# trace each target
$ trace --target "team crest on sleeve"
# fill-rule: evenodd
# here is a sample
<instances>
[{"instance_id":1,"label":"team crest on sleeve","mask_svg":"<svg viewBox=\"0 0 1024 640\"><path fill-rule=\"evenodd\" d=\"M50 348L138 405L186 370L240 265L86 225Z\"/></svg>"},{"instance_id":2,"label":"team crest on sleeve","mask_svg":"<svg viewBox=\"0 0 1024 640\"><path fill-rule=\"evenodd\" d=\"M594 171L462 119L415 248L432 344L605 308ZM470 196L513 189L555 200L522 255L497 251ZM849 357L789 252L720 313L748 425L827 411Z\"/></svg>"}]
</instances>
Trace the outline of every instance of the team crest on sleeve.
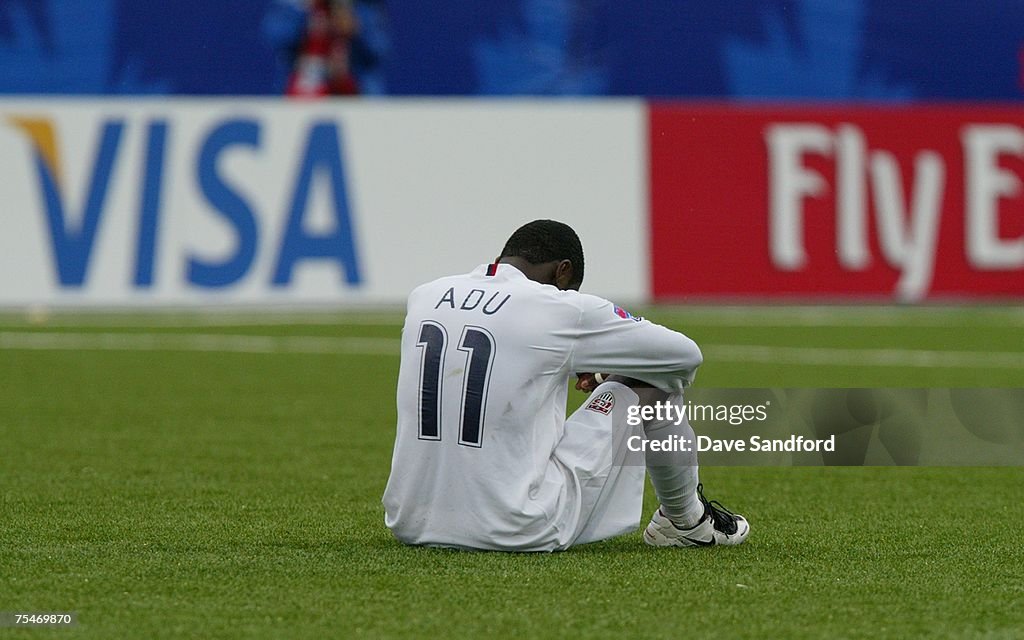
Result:
<instances>
[{"instance_id":1,"label":"team crest on sleeve","mask_svg":"<svg viewBox=\"0 0 1024 640\"><path fill-rule=\"evenodd\" d=\"M615 399L613 393L609 392L605 392L592 398L585 408L592 411L606 415L610 414L615 404Z\"/></svg>"},{"instance_id":2,"label":"team crest on sleeve","mask_svg":"<svg viewBox=\"0 0 1024 640\"><path fill-rule=\"evenodd\" d=\"M636 322L639 322L643 320L643 318L639 316L635 316L623 308L617 305L613 305L613 309L615 314L624 319L630 319Z\"/></svg>"}]
</instances>

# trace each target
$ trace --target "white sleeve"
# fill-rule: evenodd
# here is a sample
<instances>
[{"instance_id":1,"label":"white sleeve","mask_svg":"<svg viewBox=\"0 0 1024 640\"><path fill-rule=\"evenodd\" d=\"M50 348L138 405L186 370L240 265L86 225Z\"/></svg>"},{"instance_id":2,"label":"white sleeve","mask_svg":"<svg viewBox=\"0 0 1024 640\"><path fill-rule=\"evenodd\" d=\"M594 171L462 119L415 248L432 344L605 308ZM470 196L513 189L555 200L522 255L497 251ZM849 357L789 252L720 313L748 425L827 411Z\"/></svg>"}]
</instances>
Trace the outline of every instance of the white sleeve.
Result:
<instances>
[{"instance_id":1,"label":"white sleeve","mask_svg":"<svg viewBox=\"0 0 1024 640\"><path fill-rule=\"evenodd\" d=\"M581 294L582 311L570 363L573 372L597 372L623 375L641 380L668 392L677 391L690 384L703 359L700 349L693 340L683 334L645 320L633 317L608 301L594 296Z\"/></svg>"}]
</instances>

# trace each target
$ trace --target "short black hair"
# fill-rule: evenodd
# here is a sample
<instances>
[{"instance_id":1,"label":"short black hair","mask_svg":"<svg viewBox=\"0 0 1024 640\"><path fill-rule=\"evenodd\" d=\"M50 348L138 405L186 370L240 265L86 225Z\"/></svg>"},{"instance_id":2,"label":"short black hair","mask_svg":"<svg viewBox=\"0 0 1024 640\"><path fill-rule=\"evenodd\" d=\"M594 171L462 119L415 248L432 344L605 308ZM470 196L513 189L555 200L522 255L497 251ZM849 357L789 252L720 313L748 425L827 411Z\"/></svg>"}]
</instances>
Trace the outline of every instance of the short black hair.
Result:
<instances>
[{"instance_id":1,"label":"short black hair","mask_svg":"<svg viewBox=\"0 0 1024 640\"><path fill-rule=\"evenodd\" d=\"M573 280L570 285L577 288L582 284L584 273L584 258L582 245L577 233L568 225L554 220L535 220L522 226L513 233L502 250L500 257L520 257L532 264L538 264L554 261L569 260L573 267Z\"/></svg>"}]
</instances>

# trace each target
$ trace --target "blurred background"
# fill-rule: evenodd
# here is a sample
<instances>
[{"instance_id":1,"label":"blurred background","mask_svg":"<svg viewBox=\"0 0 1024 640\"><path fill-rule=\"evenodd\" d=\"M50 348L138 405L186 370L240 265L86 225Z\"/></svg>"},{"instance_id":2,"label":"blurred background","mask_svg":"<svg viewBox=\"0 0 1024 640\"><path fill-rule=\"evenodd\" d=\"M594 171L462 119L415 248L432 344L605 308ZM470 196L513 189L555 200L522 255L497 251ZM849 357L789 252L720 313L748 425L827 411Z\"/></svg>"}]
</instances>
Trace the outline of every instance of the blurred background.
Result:
<instances>
[{"instance_id":1,"label":"blurred background","mask_svg":"<svg viewBox=\"0 0 1024 640\"><path fill-rule=\"evenodd\" d=\"M396 95L511 95L626 96L751 99L778 98L904 102L912 100L1021 100L1024 15L1018 0L937 0L927 3L862 0L731 0L727 2L683 3L659 0L618 3L605 0L515 0L507 2L452 1L438 4L375 0L250 0L243 4L194 0L164 3L117 0L5 0L0 6L0 85L2 93L105 95L279 95L285 93ZM327 70L325 83L313 89L313 67Z\"/></svg>"},{"instance_id":2,"label":"blurred background","mask_svg":"<svg viewBox=\"0 0 1024 640\"><path fill-rule=\"evenodd\" d=\"M252 0L242 4L197 0L163 3L114 0L5 0L0 3L0 152L4 232L0 240L0 304L13 307L251 304L394 304L420 281L487 262L517 225L543 216L577 225L592 259L586 289L625 302L923 302L1019 301L1024 295L1024 12L1019 0L896 2L865 0L737 0L709 3L531 0L427 3L375 0Z\"/></svg>"}]
</instances>

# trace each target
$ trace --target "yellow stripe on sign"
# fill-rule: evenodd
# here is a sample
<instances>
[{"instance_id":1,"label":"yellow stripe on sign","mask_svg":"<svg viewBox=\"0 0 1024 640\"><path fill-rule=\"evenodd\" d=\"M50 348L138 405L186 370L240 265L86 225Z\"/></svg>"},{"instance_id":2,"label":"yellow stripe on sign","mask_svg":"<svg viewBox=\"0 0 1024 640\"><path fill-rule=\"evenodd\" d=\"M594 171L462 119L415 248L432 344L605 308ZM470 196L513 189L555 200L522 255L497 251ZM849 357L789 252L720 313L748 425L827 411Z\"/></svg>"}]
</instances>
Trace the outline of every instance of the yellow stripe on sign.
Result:
<instances>
[{"instance_id":1,"label":"yellow stripe on sign","mask_svg":"<svg viewBox=\"0 0 1024 640\"><path fill-rule=\"evenodd\" d=\"M55 181L60 184L62 178L56 136L52 122L47 118L13 116L8 118L11 123L26 133L33 143L37 152L43 159Z\"/></svg>"}]
</instances>

